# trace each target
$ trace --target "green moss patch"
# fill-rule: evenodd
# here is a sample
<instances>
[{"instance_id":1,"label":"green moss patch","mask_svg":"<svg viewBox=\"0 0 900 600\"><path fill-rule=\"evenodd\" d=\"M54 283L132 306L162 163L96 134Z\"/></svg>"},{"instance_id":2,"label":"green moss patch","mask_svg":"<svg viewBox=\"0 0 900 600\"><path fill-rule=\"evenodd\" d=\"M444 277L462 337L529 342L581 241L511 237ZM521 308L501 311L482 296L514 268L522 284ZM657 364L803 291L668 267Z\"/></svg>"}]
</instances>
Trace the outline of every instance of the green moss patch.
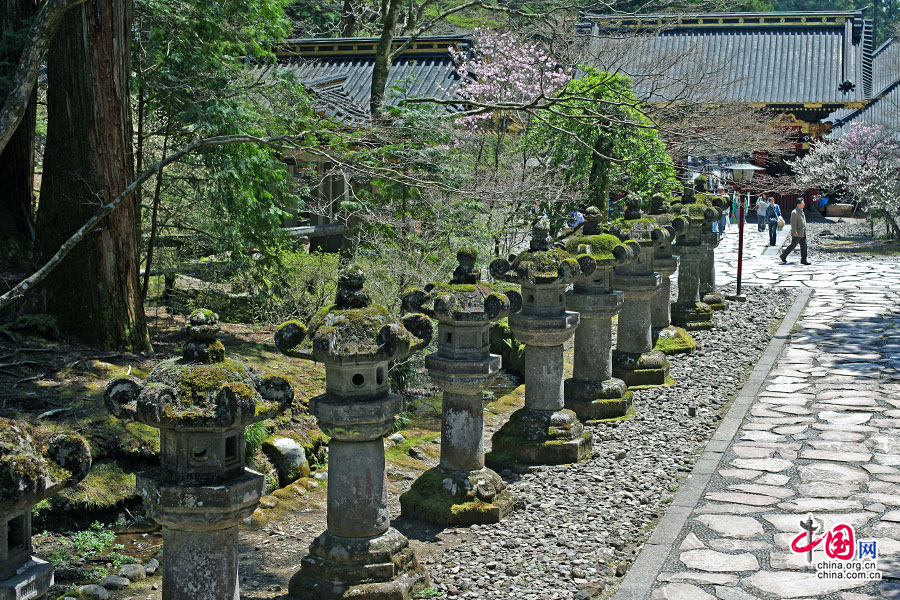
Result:
<instances>
[{"instance_id":1,"label":"green moss patch","mask_svg":"<svg viewBox=\"0 0 900 600\"><path fill-rule=\"evenodd\" d=\"M694 352L697 348L697 343L685 330L679 327L670 327L661 331L657 339L653 349L660 351L667 355L690 354Z\"/></svg>"},{"instance_id":2,"label":"green moss patch","mask_svg":"<svg viewBox=\"0 0 900 600\"><path fill-rule=\"evenodd\" d=\"M55 512L68 512L79 513L108 510L138 498L135 489L135 474L124 470L117 464L113 462L95 464L84 480L72 487L49 499L50 509Z\"/></svg>"}]
</instances>

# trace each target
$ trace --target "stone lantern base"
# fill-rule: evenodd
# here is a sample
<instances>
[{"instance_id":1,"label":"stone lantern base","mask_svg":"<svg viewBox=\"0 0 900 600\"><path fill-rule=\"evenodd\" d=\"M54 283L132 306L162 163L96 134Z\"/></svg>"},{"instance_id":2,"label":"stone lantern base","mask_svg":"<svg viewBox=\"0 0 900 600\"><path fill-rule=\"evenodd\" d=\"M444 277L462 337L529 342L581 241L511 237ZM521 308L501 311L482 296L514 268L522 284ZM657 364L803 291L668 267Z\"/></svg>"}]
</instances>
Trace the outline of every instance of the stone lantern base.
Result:
<instances>
[{"instance_id":1,"label":"stone lantern base","mask_svg":"<svg viewBox=\"0 0 900 600\"><path fill-rule=\"evenodd\" d=\"M717 292L710 292L703 295L702 302L706 304L714 311L720 311L728 309L728 304L723 293Z\"/></svg>"},{"instance_id":2,"label":"stone lantern base","mask_svg":"<svg viewBox=\"0 0 900 600\"><path fill-rule=\"evenodd\" d=\"M53 566L49 563L35 557L31 557L21 570L7 579L0 581L0 600L29 600L37 598L42 598L53 585L54 581L53 574Z\"/></svg>"},{"instance_id":3,"label":"stone lantern base","mask_svg":"<svg viewBox=\"0 0 900 600\"><path fill-rule=\"evenodd\" d=\"M663 329L653 331L654 345L654 349L662 352L668 356L682 354L692 354L697 348L697 343L684 328L676 326L670 326Z\"/></svg>"},{"instance_id":4,"label":"stone lantern base","mask_svg":"<svg viewBox=\"0 0 900 600\"><path fill-rule=\"evenodd\" d=\"M624 381L616 378L611 378L604 381L582 381L570 378L565 381L564 387L565 395L565 406L576 413L580 419L585 420L610 419L625 416L631 408L633 401L633 393L628 391Z\"/></svg>"},{"instance_id":5,"label":"stone lantern base","mask_svg":"<svg viewBox=\"0 0 900 600\"><path fill-rule=\"evenodd\" d=\"M640 386L658 386L667 384L669 366L664 354L658 350L654 350L640 354L624 352L614 349L612 357L612 368L614 377L622 379L629 388Z\"/></svg>"},{"instance_id":6,"label":"stone lantern base","mask_svg":"<svg viewBox=\"0 0 900 600\"><path fill-rule=\"evenodd\" d=\"M301 568L291 579L289 585L289 597L298 600L336 600L341 599L366 600L407 600L414 588L427 583L427 576L419 566L407 538L394 528L389 528L383 535L367 538L341 538L325 531L312 542L309 554L302 559Z\"/></svg>"},{"instance_id":7,"label":"stone lantern base","mask_svg":"<svg viewBox=\"0 0 900 600\"><path fill-rule=\"evenodd\" d=\"M586 431L574 412L570 410L549 411L523 408L514 412L506 423L492 437L492 451L486 455L486 461L494 468L513 468L530 465L549 465L574 463L589 459L592 453L592 433Z\"/></svg>"},{"instance_id":8,"label":"stone lantern base","mask_svg":"<svg viewBox=\"0 0 900 600\"><path fill-rule=\"evenodd\" d=\"M515 501L513 497L506 489L506 484L493 470L486 468L476 471L451 471L436 467L422 474L413 484L409 490L400 496L402 515L439 525L467 525L477 523L497 523L512 511Z\"/></svg>"},{"instance_id":9,"label":"stone lantern base","mask_svg":"<svg viewBox=\"0 0 900 600\"><path fill-rule=\"evenodd\" d=\"M685 306L676 302L671 305L671 318L673 325L682 327L688 331L705 330L711 329L716 325L714 311L709 305L703 302L698 302Z\"/></svg>"}]
</instances>

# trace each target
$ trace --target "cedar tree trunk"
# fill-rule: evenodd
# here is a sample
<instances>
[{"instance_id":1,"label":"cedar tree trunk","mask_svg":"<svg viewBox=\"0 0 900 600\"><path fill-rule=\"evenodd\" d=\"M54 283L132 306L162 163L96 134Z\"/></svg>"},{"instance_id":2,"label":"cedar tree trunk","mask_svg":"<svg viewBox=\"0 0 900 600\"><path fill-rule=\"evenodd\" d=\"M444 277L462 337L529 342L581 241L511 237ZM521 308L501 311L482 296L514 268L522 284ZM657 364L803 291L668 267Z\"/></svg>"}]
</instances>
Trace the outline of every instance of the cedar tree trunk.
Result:
<instances>
[{"instance_id":1,"label":"cedar tree trunk","mask_svg":"<svg viewBox=\"0 0 900 600\"><path fill-rule=\"evenodd\" d=\"M34 174L34 139L36 120L36 93L32 93L25 115L7 145L0 154L0 236L0 261L20 262L29 258L34 236L33 184ZM26 34L30 19L36 15L38 7L36 0L0 0L0 92L0 106L10 92L10 87L4 83L12 80L20 57L23 40L17 39L17 34Z\"/></svg>"},{"instance_id":2,"label":"cedar tree trunk","mask_svg":"<svg viewBox=\"0 0 900 600\"><path fill-rule=\"evenodd\" d=\"M131 0L92 0L69 11L48 53L48 134L36 245L41 260L46 260L104 204L111 202L133 179L132 130L129 99L129 41L131 21ZM109 216L48 276L39 294L46 310L57 317L61 329L97 347L137 351L150 350L138 279L136 209L131 197Z\"/></svg>"},{"instance_id":3,"label":"cedar tree trunk","mask_svg":"<svg viewBox=\"0 0 900 600\"><path fill-rule=\"evenodd\" d=\"M371 85L370 112L374 121L378 119L384 106L386 85L390 68L393 37L399 18L402 0L382 0L382 31L377 47L374 61Z\"/></svg>"}]
</instances>

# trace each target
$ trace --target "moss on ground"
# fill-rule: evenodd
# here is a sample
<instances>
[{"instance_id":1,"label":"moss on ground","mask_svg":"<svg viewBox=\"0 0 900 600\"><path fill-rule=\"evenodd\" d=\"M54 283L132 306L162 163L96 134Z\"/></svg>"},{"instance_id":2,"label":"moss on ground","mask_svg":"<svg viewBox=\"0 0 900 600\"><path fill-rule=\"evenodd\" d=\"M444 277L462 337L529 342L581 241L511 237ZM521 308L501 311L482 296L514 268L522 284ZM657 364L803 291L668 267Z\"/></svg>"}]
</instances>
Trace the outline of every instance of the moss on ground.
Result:
<instances>
[{"instance_id":1,"label":"moss on ground","mask_svg":"<svg viewBox=\"0 0 900 600\"><path fill-rule=\"evenodd\" d=\"M57 495L49 499L49 510L55 512L62 511L82 514L86 512L105 511L137 499L135 488L135 474L124 470L116 463L108 462L94 465L84 480L73 487L64 490Z\"/></svg>"},{"instance_id":2,"label":"moss on ground","mask_svg":"<svg viewBox=\"0 0 900 600\"><path fill-rule=\"evenodd\" d=\"M671 327L662 331L657 339L653 349L660 351L667 355L690 354L694 352L697 348L697 343L683 328L677 327Z\"/></svg>"}]
</instances>

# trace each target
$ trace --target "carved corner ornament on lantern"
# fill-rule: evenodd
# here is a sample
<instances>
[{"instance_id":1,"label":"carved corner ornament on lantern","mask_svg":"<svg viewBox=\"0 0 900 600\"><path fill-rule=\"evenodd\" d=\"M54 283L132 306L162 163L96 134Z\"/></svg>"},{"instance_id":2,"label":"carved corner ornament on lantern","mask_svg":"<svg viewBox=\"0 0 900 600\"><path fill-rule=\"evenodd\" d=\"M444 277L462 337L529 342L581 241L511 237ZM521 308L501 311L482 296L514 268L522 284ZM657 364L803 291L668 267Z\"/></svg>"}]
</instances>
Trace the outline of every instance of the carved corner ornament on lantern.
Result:
<instances>
[{"instance_id":1,"label":"carved corner ornament on lantern","mask_svg":"<svg viewBox=\"0 0 900 600\"><path fill-rule=\"evenodd\" d=\"M620 240L635 243L639 249L637 259L615 267L612 283L614 289L624 292L624 302L618 317L617 334L617 344L612 356L613 376L622 379L629 387L666 385L670 382L668 375L668 365L664 353L653 349L652 324L652 300L659 292L661 285L661 275L655 270L654 257L656 248L670 238L668 230L659 226L655 219L643 216L640 207L640 199L630 194L625 200L626 207L625 220L609 223L607 227L609 232L617 236Z\"/></svg>"},{"instance_id":2,"label":"carved corner ornament on lantern","mask_svg":"<svg viewBox=\"0 0 900 600\"><path fill-rule=\"evenodd\" d=\"M162 594L163 600L238 600L238 524L256 509L264 487L264 475L245 468L244 427L274 416L289 408L293 400L292 386L284 379L275 375L260 376L241 362L226 357L223 344L215 338L219 328L217 314L203 308L190 314L186 328L191 339L183 346L182 357L165 360L153 367L145 383L131 377L118 377L106 384L105 405L114 416L138 421L160 430L161 467L137 475L136 487L150 516L162 525L164 546Z\"/></svg>"},{"instance_id":3,"label":"carved corner ornament on lantern","mask_svg":"<svg viewBox=\"0 0 900 600\"><path fill-rule=\"evenodd\" d=\"M591 455L591 433L586 431L574 412L565 408L563 388L563 343L573 335L579 323L579 313L566 310L565 291L567 285L593 273L596 261L588 254L575 255L551 244L547 219L543 218L534 226L529 250L508 259L497 259L490 264L491 274L497 279L520 284L523 300L521 312L508 317L509 326L515 336L525 347L525 407L514 412L492 439L492 451L485 457L490 466L526 470L531 465L564 464L587 460Z\"/></svg>"},{"instance_id":4,"label":"carved corner ornament on lantern","mask_svg":"<svg viewBox=\"0 0 900 600\"><path fill-rule=\"evenodd\" d=\"M671 277L681 266L674 243L677 235L681 234L687 226L686 221L680 215L678 205L666 202L661 194L654 194L651 200L651 216L659 226L667 230L669 235L660 239L660 243L654 248L654 267L661 277L660 289L651 301L651 320L654 349L662 352L667 355L692 354L697 348L697 343L685 329L672 323L671 296Z\"/></svg>"},{"instance_id":5,"label":"carved corner ornament on lantern","mask_svg":"<svg viewBox=\"0 0 900 600\"><path fill-rule=\"evenodd\" d=\"M365 274L357 265L351 265L339 275L336 303L316 314L307 327L297 322L284 323L275 334L276 345L287 355L324 362L326 370L326 392L310 400L310 410L324 433L329 436L329 472L327 496L327 530L314 540L289 586L289 597L301 599L357 599L408 598L413 587L427 578L405 536L391 526L383 439L391 430L395 416L403 407L402 397L389 391L389 364L428 344L434 331L431 320L423 314L408 315L401 323L393 320L385 307L372 304L364 288Z\"/></svg>"},{"instance_id":6,"label":"carved corner ornament on lantern","mask_svg":"<svg viewBox=\"0 0 900 600\"><path fill-rule=\"evenodd\" d=\"M701 299L700 288L701 270L709 254L707 229L721 216L721 210L716 206L722 202L713 202L717 197L707 194L697 195L693 189L686 186L683 195L673 201L672 206L677 215L676 222L680 222L674 252L679 256L680 262L678 274L678 293L676 301L671 306L672 323L688 331L707 330L715 326L715 318L713 309Z\"/></svg>"},{"instance_id":7,"label":"carved corner ornament on lantern","mask_svg":"<svg viewBox=\"0 0 900 600\"><path fill-rule=\"evenodd\" d=\"M491 322L501 319L521 307L521 295L516 291L501 293L483 281L476 266L477 254L474 249L464 248L457 252L458 265L450 283L430 283L423 289L410 290L402 296L404 310L424 313L438 321L437 351L425 358L425 366L433 382L443 389L440 465L422 474L400 498L402 515L441 525L460 525L497 522L512 511L514 499L497 473L485 466L483 419L483 392L496 378L501 368L501 357L490 353L489 331Z\"/></svg>"},{"instance_id":8,"label":"carved corner ornament on lantern","mask_svg":"<svg viewBox=\"0 0 900 600\"><path fill-rule=\"evenodd\" d=\"M54 583L52 564L32 556L31 521L33 505L56 494L64 488L75 485L87 475L91 465L91 454L87 443L77 435L57 435L45 441L39 440L30 426L23 422L0 418L0 600L28 600L42 598Z\"/></svg>"},{"instance_id":9,"label":"carved corner ornament on lantern","mask_svg":"<svg viewBox=\"0 0 900 600\"><path fill-rule=\"evenodd\" d=\"M640 249L635 242L623 243L615 236L603 233L600 211L590 206L585 212L585 221L581 235L566 241L566 249L573 255L589 255L595 263L594 271L577 279L572 289L566 293L566 307L580 314L580 322L575 332L573 377L565 380L564 388L565 406L583 420L618 418L626 415L631 407L633 394L628 390L624 380L612 377L612 318L620 312L623 302L623 292L614 290L612 284L614 267L636 259Z\"/></svg>"}]
</instances>

